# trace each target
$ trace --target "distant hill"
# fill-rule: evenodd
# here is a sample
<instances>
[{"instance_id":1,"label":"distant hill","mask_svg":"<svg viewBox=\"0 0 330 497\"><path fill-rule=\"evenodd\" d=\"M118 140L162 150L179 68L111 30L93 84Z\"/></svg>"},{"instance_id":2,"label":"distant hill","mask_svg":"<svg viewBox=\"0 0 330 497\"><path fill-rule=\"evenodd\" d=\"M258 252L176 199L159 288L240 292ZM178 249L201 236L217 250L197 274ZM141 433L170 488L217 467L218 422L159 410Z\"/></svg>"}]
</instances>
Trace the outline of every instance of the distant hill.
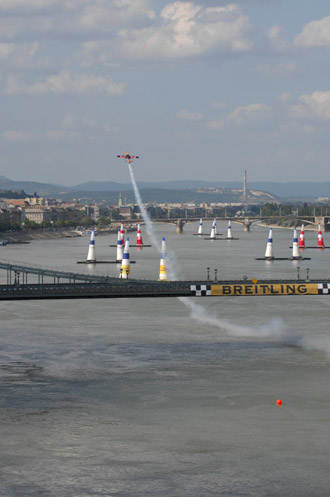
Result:
<instances>
[{"instance_id":1,"label":"distant hill","mask_svg":"<svg viewBox=\"0 0 330 497\"><path fill-rule=\"evenodd\" d=\"M257 190L267 192L281 198L290 199L290 198L301 199L314 199L318 197L330 196L330 181L328 182L290 182L286 183L274 182L248 182L248 190ZM242 182L212 182L193 180L182 180L178 181L152 182L138 182L139 188L153 188L176 189L221 187L225 188L242 189ZM133 190L130 183L123 184L114 182L89 182L87 183L79 184L71 187L72 190L97 191L124 191Z\"/></svg>"},{"instance_id":2,"label":"distant hill","mask_svg":"<svg viewBox=\"0 0 330 497\"><path fill-rule=\"evenodd\" d=\"M5 190L23 190L28 194L32 194L36 192L41 196L57 198L77 198L84 196L99 198L107 192L117 192L117 200L119 192L128 196L128 192L132 192L132 187L131 183L120 183L111 181L107 182L88 182L79 184L69 187L61 185L43 183L31 181L14 181L0 175L0 189ZM330 181L328 182L290 182L286 183L274 182L248 182L247 186L249 191L253 190L267 193L283 200L297 200L304 201L313 200L319 197L330 197ZM155 182L138 182L139 189L157 190L157 195L161 195L159 190L172 191L189 191L210 188L236 189L242 191L242 182L213 182L194 180L179 180L175 181ZM184 198L190 195L182 194ZM167 196L172 197L168 192ZM91 196L91 193L96 194Z\"/></svg>"}]
</instances>

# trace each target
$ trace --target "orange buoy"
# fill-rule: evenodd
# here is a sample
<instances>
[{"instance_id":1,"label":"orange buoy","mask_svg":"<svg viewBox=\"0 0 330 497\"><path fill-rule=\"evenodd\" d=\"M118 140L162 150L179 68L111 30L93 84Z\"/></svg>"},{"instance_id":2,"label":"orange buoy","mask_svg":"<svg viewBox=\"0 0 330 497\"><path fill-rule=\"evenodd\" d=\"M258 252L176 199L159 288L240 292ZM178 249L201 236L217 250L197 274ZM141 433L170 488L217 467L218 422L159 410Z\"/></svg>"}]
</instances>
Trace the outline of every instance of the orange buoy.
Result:
<instances>
[{"instance_id":1,"label":"orange buoy","mask_svg":"<svg viewBox=\"0 0 330 497\"><path fill-rule=\"evenodd\" d=\"M278 405L282 405L282 400L281 399L277 399L276 404Z\"/></svg>"}]
</instances>

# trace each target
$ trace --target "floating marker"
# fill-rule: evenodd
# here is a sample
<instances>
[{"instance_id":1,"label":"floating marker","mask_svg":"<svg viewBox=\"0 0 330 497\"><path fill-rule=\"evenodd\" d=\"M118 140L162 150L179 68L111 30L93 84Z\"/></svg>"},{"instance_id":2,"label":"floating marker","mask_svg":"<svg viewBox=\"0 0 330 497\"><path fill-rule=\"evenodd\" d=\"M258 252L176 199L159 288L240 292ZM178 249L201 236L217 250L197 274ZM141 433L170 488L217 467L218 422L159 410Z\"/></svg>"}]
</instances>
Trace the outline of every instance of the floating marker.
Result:
<instances>
[{"instance_id":1,"label":"floating marker","mask_svg":"<svg viewBox=\"0 0 330 497\"><path fill-rule=\"evenodd\" d=\"M118 232L117 247L117 255L116 260L119 262L121 262L123 258L123 248L121 236L120 228L118 228Z\"/></svg>"},{"instance_id":2,"label":"floating marker","mask_svg":"<svg viewBox=\"0 0 330 497\"><path fill-rule=\"evenodd\" d=\"M325 247L322 234L321 225L319 222L318 227L318 238L317 247L320 248L325 248Z\"/></svg>"},{"instance_id":3,"label":"floating marker","mask_svg":"<svg viewBox=\"0 0 330 497\"><path fill-rule=\"evenodd\" d=\"M127 237L125 244L120 272L119 278L124 279L128 279L128 275L130 274L130 265L129 246L129 238Z\"/></svg>"},{"instance_id":4,"label":"floating marker","mask_svg":"<svg viewBox=\"0 0 330 497\"><path fill-rule=\"evenodd\" d=\"M227 235L227 239L232 239L233 237L232 235L231 222L232 221L228 220L228 226Z\"/></svg>"},{"instance_id":5,"label":"floating marker","mask_svg":"<svg viewBox=\"0 0 330 497\"><path fill-rule=\"evenodd\" d=\"M297 230L295 226L294 229L293 239L292 254L292 259L301 259L301 256L299 252L298 239L297 234Z\"/></svg>"},{"instance_id":6,"label":"floating marker","mask_svg":"<svg viewBox=\"0 0 330 497\"><path fill-rule=\"evenodd\" d=\"M304 223L302 223L299 239L299 243L298 244L299 248L303 249L304 247L305 249L305 244L304 227Z\"/></svg>"},{"instance_id":7,"label":"floating marker","mask_svg":"<svg viewBox=\"0 0 330 497\"><path fill-rule=\"evenodd\" d=\"M282 400L281 399L277 399L276 404L278 405L282 405Z\"/></svg>"},{"instance_id":8,"label":"floating marker","mask_svg":"<svg viewBox=\"0 0 330 497\"><path fill-rule=\"evenodd\" d=\"M270 259L274 259L273 252L273 245L272 232L272 228L270 228L269 233L266 249L265 254L265 259L272 260Z\"/></svg>"},{"instance_id":9,"label":"floating marker","mask_svg":"<svg viewBox=\"0 0 330 497\"><path fill-rule=\"evenodd\" d=\"M215 218L214 218L211 231L210 235L210 239L215 239L216 237L216 225Z\"/></svg>"},{"instance_id":10,"label":"floating marker","mask_svg":"<svg viewBox=\"0 0 330 497\"><path fill-rule=\"evenodd\" d=\"M159 277L158 281L168 281L167 274L166 261L167 257L166 248L165 237L163 237L162 240L161 253L160 266L160 270Z\"/></svg>"},{"instance_id":11,"label":"floating marker","mask_svg":"<svg viewBox=\"0 0 330 497\"><path fill-rule=\"evenodd\" d=\"M94 263L96 262L95 251L95 238L94 227L91 231L88 254L86 260L86 261L90 263Z\"/></svg>"},{"instance_id":12,"label":"floating marker","mask_svg":"<svg viewBox=\"0 0 330 497\"><path fill-rule=\"evenodd\" d=\"M142 237L141 234L140 223L138 223L137 230L137 236L136 243L137 247L142 247L143 245Z\"/></svg>"},{"instance_id":13,"label":"floating marker","mask_svg":"<svg viewBox=\"0 0 330 497\"><path fill-rule=\"evenodd\" d=\"M203 235L203 222L202 218L200 218L200 222L198 231L198 235Z\"/></svg>"},{"instance_id":14,"label":"floating marker","mask_svg":"<svg viewBox=\"0 0 330 497\"><path fill-rule=\"evenodd\" d=\"M124 226L122 222L121 225L120 229L121 237L122 245L124 248L125 244L125 237Z\"/></svg>"}]
</instances>

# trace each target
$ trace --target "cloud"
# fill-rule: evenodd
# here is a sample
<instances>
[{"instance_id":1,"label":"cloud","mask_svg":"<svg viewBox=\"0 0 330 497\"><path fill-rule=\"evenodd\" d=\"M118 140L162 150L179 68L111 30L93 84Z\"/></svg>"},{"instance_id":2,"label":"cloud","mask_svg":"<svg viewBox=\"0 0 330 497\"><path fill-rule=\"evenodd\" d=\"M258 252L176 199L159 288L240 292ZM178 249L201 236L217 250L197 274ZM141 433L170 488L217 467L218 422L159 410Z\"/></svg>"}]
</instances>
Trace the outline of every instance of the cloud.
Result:
<instances>
[{"instance_id":1,"label":"cloud","mask_svg":"<svg viewBox=\"0 0 330 497\"><path fill-rule=\"evenodd\" d=\"M30 132L25 131L21 130L9 130L2 133L2 137L5 141L12 142L27 142L36 137Z\"/></svg>"},{"instance_id":2,"label":"cloud","mask_svg":"<svg viewBox=\"0 0 330 497\"><path fill-rule=\"evenodd\" d=\"M66 114L66 115L62 121L60 127L66 129L74 129L76 126L76 117L72 114Z\"/></svg>"},{"instance_id":3,"label":"cloud","mask_svg":"<svg viewBox=\"0 0 330 497\"><path fill-rule=\"evenodd\" d=\"M25 9L33 10L34 9L44 9L54 5L59 4L59 0L0 0L0 11L11 11Z\"/></svg>"},{"instance_id":4,"label":"cloud","mask_svg":"<svg viewBox=\"0 0 330 497\"><path fill-rule=\"evenodd\" d=\"M330 121L330 91L316 91L310 95L301 95L298 99L300 103L296 104L291 107L291 112L294 117L301 119L320 119L326 121Z\"/></svg>"},{"instance_id":5,"label":"cloud","mask_svg":"<svg viewBox=\"0 0 330 497\"><path fill-rule=\"evenodd\" d=\"M265 104L255 103L257 104L252 104L245 106L240 106L238 107L228 114L227 119L234 122L238 125L240 125L246 122L256 121L260 120L267 119L271 116L271 107Z\"/></svg>"},{"instance_id":6,"label":"cloud","mask_svg":"<svg viewBox=\"0 0 330 497\"><path fill-rule=\"evenodd\" d=\"M2 67L7 66L7 67L23 69L39 68L43 68L49 66L48 57L38 58L37 56L40 49L40 45L39 42L32 42L30 43L0 43L0 62Z\"/></svg>"},{"instance_id":7,"label":"cloud","mask_svg":"<svg viewBox=\"0 0 330 497\"><path fill-rule=\"evenodd\" d=\"M84 117L82 121L82 123L83 127L90 128L95 128L97 125L96 121L90 118L86 117Z\"/></svg>"},{"instance_id":8,"label":"cloud","mask_svg":"<svg viewBox=\"0 0 330 497\"><path fill-rule=\"evenodd\" d=\"M300 47L330 47L330 15L319 20L312 21L304 26L302 32L297 35L294 40L295 46Z\"/></svg>"},{"instance_id":9,"label":"cloud","mask_svg":"<svg viewBox=\"0 0 330 497\"><path fill-rule=\"evenodd\" d=\"M45 133L46 136L49 140L57 142L62 141L71 142L80 138L80 133L76 131L68 130L50 130Z\"/></svg>"},{"instance_id":10,"label":"cloud","mask_svg":"<svg viewBox=\"0 0 330 497\"><path fill-rule=\"evenodd\" d=\"M268 41L269 45L275 50L279 52L281 52L287 50L289 46L289 42L281 38L281 33L282 29L280 25L275 25L268 29L268 30L266 34Z\"/></svg>"},{"instance_id":11,"label":"cloud","mask_svg":"<svg viewBox=\"0 0 330 497\"><path fill-rule=\"evenodd\" d=\"M282 103L288 103L292 98L292 94L288 92L284 93L283 93L277 97L277 100Z\"/></svg>"},{"instance_id":12,"label":"cloud","mask_svg":"<svg viewBox=\"0 0 330 497\"><path fill-rule=\"evenodd\" d=\"M204 115L200 113L193 113L188 111L184 109L181 110L176 113L176 117L180 119L194 121L198 121L204 118Z\"/></svg>"},{"instance_id":13,"label":"cloud","mask_svg":"<svg viewBox=\"0 0 330 497\"><path fill-rule=\"evenodd\" d=\"M231 4L221 7L206 7L188 2L177 1L166 5L158 16L150 17L147 23L138 28L121 27L111 39L99 41L86 41L83 46L83 50L81 54L81 64L86 65L97 63L108 65L121 58L125 58L137 60L167 58L180 58L198 56L213 52L242 52L250 50L253 44L249 34L251 29L248 17L242 14L241 10L235 5Z\"/></svg>"},{"instance_id":14,"label":"cloud","mask_svg":"<svg viewBox=\"0 0 330 497\"><path fill-rule=\"evenodd\" d=\"M6 94L11 96L20 94L39 95L45 95L49 94L60 95L86 95L91 94L96 95L119 96L124 94L126 85L122 83L114 83L111 78L89 74L79 74L71 75L68 71L63 71L59 74L48 77L45 81L32 84L21 83L12 76L8 77L7 82Z\"/></svg>"},{"instance_id":15,"label":"cloud","mask_svg":"<svg viewBox=\"0 0 330 497\"><path fill-rule=\"evenodd\" d=\"M224 119L220 119L218 120L214 120L208 121L207 126L209 128L213 130L219 130L224 129L225 125L225 121Z\"/></svg>"}]
</instances>

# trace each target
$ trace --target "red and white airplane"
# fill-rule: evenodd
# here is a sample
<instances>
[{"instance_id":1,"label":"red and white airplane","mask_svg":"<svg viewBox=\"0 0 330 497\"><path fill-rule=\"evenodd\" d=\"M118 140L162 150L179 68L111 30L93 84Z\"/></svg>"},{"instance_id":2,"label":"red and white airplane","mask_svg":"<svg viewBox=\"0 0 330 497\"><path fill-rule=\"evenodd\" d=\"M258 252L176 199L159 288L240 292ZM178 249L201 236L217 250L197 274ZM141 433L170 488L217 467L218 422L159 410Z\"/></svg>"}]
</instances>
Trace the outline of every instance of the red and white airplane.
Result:
<instances>
[{"instance_id":1,"label":"red and white airplane","mask_svg":"<svg viewBox=\"0 0 330 497\"><path fill-rule=\"evenodd\" d=\"M133 159L138 159L139 157L140 156L136 156L130 155L128 152L124 155L117 155L118 158L123 158L125 159L127 163L131 163Z\"/></svg>"}]
</instances>

